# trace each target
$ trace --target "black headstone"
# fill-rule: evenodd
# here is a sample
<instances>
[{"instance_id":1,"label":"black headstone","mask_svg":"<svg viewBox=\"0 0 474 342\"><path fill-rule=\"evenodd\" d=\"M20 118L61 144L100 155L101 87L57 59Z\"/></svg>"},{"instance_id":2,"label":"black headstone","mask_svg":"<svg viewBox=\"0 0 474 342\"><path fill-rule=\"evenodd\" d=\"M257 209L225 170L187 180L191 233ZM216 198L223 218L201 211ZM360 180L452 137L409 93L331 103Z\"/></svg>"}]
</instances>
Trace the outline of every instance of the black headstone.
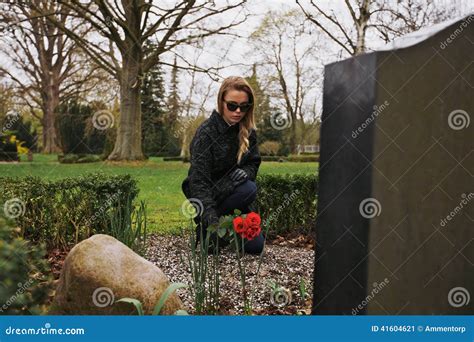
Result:
<instances>
[{"instance_id":1,"label":"black headstone","mask_svg":"<svg viewBox=\"0 0 474 342\"><path fill-rule=\"evenodd\" d=\"M416 43L405 47L410 37L400 40L398 48L365 54L326 66L325 73L321 141L314 283L313 314L472 314L474 290L474 126L470 121L474 113L474 15L430 31Z\"/></svg>"}]
</instances>

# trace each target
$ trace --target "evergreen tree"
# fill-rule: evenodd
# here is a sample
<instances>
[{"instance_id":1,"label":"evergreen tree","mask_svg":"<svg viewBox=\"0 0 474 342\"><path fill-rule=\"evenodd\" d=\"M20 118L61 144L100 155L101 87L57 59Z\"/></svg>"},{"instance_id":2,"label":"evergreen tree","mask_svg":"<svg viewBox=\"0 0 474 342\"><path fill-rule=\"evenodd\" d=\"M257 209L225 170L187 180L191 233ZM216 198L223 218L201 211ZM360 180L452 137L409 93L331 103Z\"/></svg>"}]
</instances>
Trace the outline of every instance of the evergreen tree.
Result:
<instances>
[{"instance_id":1,"label":"evergreen tree","mask_svg":"<svg viewBox=\"0 0 474 342\"><path fill-rule=\"evenodd\" d=\"M165 94L163 76L159 64L158 64L145 75L143 80L141 92L142 112L142 147L144 152L147 156L160 154L163 147L166 143L164 136L165 98Z\"/></svg>"},{"instance_id":2,"label":"evergreen tree","mask_svg":"<svg viewBox=\"0 0 474 342\"><path fill-rule=\"evenodd\" d=\"M263 90L258 79L256 64L253 65L252 75L246 79L253 88L257 103L254 109L254 115L258 131L258 143L261 144L267 141L275 141L284 144L284 139L283 132L272 127L271 122L272 115L276 114L279 110L271 105L269 96Z\"/></svg>"},{"instance_id":3,"label":"evergreen tree","mask_svg":"<svg viewBox=\"0 0 474 342\"><path fill-rule=\"evenodd\" d=\"M173 156L179 156L181 151L180 146L179 139L174 133L177 128L177 122L179 117L182 110L181 100L179 94L179 85L178 74L177 61L175 57L173 66L171 72L171 81L169 95L167 101L167 110L165 124L164 136L166 143L164 150L167 154Z\"/></svg>"}]
</instances>

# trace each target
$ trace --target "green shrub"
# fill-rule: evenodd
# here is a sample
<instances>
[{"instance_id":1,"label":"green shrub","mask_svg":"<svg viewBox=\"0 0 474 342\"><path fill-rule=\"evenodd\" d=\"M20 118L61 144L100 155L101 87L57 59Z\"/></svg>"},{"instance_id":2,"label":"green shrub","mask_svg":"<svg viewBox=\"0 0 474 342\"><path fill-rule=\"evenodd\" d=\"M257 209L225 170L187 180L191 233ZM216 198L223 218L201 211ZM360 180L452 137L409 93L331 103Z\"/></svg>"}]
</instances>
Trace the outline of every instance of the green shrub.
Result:
<instances>
[{"instance_id":1,"label":"green shrub","mask_svg":"<svg viewBox=\"0 0 474 342\"><path fill-rule=\"evenodd\" d=\"M58 161L61 163L65 164L82 163L87 163L98 162L102 160L101 156L92 154L67 154L65 155L58 155Z\"/></svg>"},{"instance_id":2,"label":"green shrub","mask_svg":"<svg viewBox=\"0 0 474 342\"><path fill-rule=\"evenodd\" d=\"M258 194L256 204L259 212L262 218L262 222L269 225L268 235L271 239L281 234L296 233L311 234L314 226L316 216L317 190L317 174L299 175L270 175L257 175Z\"/></svg>"},{"instance_id":3,"label":"green shrub","mask_svg":"<svg viewBox=\"0 0 474 342\"><path fill-rule=\"evenodd\" d=\"M0 131L0 161L19 161L19 158L16 143L11 141L11 135L2 135Z\"/></svg>"},{"instance_id":4,"label":"green shrub","mask_svg":"<svg viewBox=\"0 0 474 342\"><path fill-rule=\"evenodd\" d=\"M295 162L319 162L319 154L314 154L310 155L307 154L303 155L291 155L288 157L287 158L288 161Z\"/></svg>"},{"instance_id":5,"label":"green shrub","mask_svg":"<svg viewBox=\"0 0 474 342\"><path fill-rule=\"evenodd\" d=\"M12 223L7 221L3 214L3 209L0 214L0 315L19 315L24 314L28 315L32 314L36 315L46 312L46 303L52 283L49 265L45 257L46 253L43 244L34 244L18 236L17 230L13 228Z\"/></svg>"},{"instance_id":6,"label":"green shrub","mask_svg":"<svg viewBox=\"0 0 474 342\"><path fill-rule=\"evenodd\" d=\"M0 178L0 191L6 200L16 201L20 214L16 219L17 223L21 229L21 233L24 238L36 242L46 242L48 248L63 248L74 244L97 233L105 233L108 229L111 208L129 206L138 193L137 182L128 175L107 175L96 173L74 178L67 178L56 181L48 181L37 177L15 178ZM124 208L130 212L132 208ZM121 220L128 220L125 216Z\"/></svg>"}]
</instances>

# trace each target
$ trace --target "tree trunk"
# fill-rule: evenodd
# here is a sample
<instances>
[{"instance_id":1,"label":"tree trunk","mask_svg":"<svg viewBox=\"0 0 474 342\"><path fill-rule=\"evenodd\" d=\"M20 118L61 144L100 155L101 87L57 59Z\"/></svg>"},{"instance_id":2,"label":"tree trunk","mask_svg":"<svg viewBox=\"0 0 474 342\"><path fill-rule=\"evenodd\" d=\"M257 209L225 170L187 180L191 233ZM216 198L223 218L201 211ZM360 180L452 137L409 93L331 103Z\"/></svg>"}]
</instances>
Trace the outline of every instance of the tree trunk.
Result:
<instances>
[{"instance_id":1,"label":"tree trunk","mask_svg":"<svg viewBox=\"0 0 474 342\"><path fill-rule=\"evenodd\" d=\"M43 140L43 153L51 154L52 153L57 153L61 151L57 143L57 136L55 123L56 115L56 110L59 104L59 90L51 76L50 80L46 81L51 83L45 88L47 89L45 94L43 94L43 118L42 122L43 126L43 132L42 136Z\"/></svg>"},{"instance_id":2,"label":"tree trunk","mask_svg":"<svg viewBox=\"0 0 474 342\"><path fill-rule=\"evenodd\" d=\"M183 137L182 143L181 144L181 148L180 157L184 158L188 158L190 157L189 153L190 154L188 143L188 137L186 132L184 132Z\"/></svg>"},{"instance_id":3,"label":"tree trunk","mask_svg":"<svg viewBox=\"0 0 474 342\"><path fill-rule=\"evenodd\" d=\"M140 70L140 58L132 53L124 56L122 72L120 83L120 116L117 131L117 136L113 150L107 159L112 160L141 160L145 159L142 149L141 117Z\"/></svg>"},{"instance_id":4,"label":"tree trunk","mask_svg":"<svg viewBox=\"0 0 474 342\"><path fill-rule=\"evenodd\" d=\"M292 110L291 115L291 117L292 123L290 127L291 131L290 138L290 149L292 154L296 153L296 127L297 121L296 112L295 114Z\"/></svg>"}]
</instances>

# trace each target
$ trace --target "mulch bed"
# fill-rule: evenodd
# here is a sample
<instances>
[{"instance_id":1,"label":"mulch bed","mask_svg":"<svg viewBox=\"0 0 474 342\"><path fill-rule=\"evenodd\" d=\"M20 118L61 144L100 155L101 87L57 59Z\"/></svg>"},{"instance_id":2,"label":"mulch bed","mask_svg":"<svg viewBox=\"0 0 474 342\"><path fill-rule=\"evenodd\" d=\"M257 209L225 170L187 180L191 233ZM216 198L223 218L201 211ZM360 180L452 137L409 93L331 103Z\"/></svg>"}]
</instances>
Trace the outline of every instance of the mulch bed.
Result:
<instances>
[{"instance_id":1,"label":"mulch bed","mask_svg":"<svg viewBox=\"0 0 474 342\"><path fill-rule=\"evenodd\" d=\"M243 261L246 265L247 281L250 286L255 286L253 308L253 313L257 315L307 315L311 313L311 302L313 286L314 252L314 240L302 235L291 237L278 236L266 244L258 281L254 279L259 259L259 255L245 255ZM149 236L146 258L155 264L167 275L171 282L182 282L191 285L190 274L180 258L180 253L184 258L188 244L187 238L182 236L159 235L154 234ZM240 279L236 258L232 248L227 247L222 250L220 255L221 269L221 315L243 315ZM56 249L49 252L47 258L50 263L53 275L57 282L65 259L69 251ZM272 281L291 292L291 302L281 306L271 301L272 289L267 282ZM183 302L188 313L194 315L194 307L190 291L186 289L179 289L178 294ZM299 289L301 280L303 279L307 293L306 299L302 298Z\"/></svg>"},{"instance_id":2,"label":"mulch bed","mask_svg":"<svg viewBox=\"0 0 474 342\"><path fill-rule=\"evenodd\" d=\"M306 315L311 313L311 305L314 262L314 251L311 239L301 236L289 240L282 237L278 237L272 241L267 242L261 267L258 282L256 281L255 276L259 259L259 255L244 255L244 261L248 275L247 282L256 288L253 306L253 313L260 315ZM149 247L146 257L164 272L172 282L180 282L191 284L190 275L186 266L181 262L180 253L184 258L188 243L186 238L181 236L173 236L151 235L149 239ZM222 308L220 314L227 315L243 315L240 281L236 257L231 247L226 247L221 252L221 281L220 288ZM272 291L268 283L269 279L290 291L292 299L289 304L280 306L271 302ZM177 291L189 314L194 314L193 301L189 290L181 289ZM307 298L303 300L299 290L300 282L303 278L307 293Z\"/></svg>"}]
</instances>

